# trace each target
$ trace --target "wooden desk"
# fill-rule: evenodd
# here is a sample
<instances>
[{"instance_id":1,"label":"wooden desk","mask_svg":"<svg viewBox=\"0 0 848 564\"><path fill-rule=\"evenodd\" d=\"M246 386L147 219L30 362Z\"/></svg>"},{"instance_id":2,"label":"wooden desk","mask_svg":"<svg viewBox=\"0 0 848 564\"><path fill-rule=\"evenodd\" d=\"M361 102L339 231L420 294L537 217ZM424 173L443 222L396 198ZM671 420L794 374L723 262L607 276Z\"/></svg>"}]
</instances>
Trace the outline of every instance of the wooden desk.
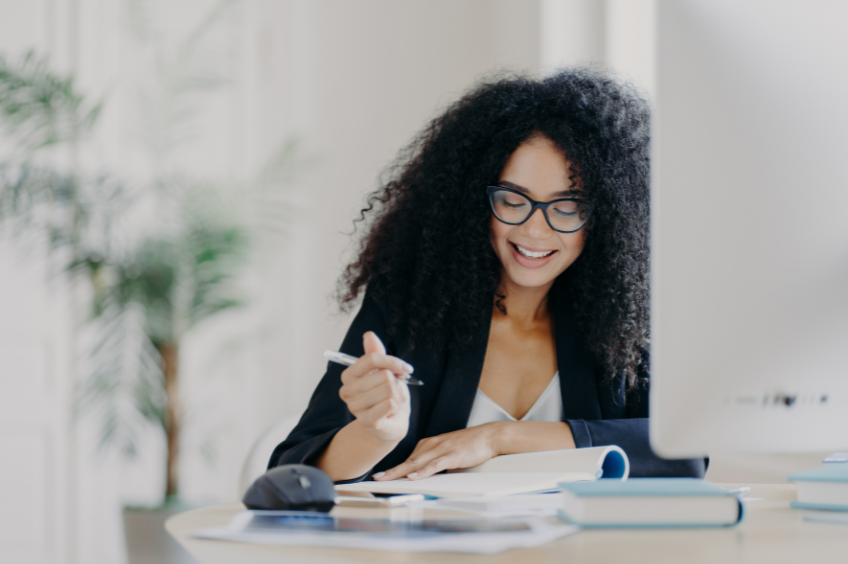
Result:
<instances>
[{"instance_id":1,"label":"wooden desk","mask_svg":"<svg viewBox=\"0 0 848 564\"><path fill-rule=\"evenodd\" d=\"M409 553L301 547L279 547L187 538L186 532L196 528L225 525L243 506L238 503L213 506L175 515L166 524L166 529L203 564L356 563L438 563L445 562L498 564L519 562L536 564L555 563L652 563L711 563L785 563L848 562L848 525L808 522L803 520L804 511L789 508L789 502L795 499L795 485L752 485L751 497L763 499L746 503L746 517L742 524L732 528L712 529L584 530L537 548L514 550L494 555L477 555L442 553ZM380 516L388 510L363 509L368 515Z\"/></svg>"}]
</instances>

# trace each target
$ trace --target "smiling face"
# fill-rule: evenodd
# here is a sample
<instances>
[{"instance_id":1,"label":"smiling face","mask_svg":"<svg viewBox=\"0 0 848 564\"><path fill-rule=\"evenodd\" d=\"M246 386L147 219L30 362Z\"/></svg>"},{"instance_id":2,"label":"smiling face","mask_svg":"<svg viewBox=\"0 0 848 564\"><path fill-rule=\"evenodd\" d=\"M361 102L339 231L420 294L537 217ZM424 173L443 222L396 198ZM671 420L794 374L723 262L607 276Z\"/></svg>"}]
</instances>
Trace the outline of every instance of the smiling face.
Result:
<instances>
[{"instance_id":1,"label":"smiling face","mask_svg":"<svg viewBox=\"0 0 848 564\"><path fill-rule=\"evenodd\" d=\"M510 286L545 289L578 258L583 249L585 240L585 228L573 233L561 233L553 230L546 221L541 209L537 209L527 221L519 225L507 225L492 215L490 223L491 244L503 267L502 283L508 292ZM545 136L538 134L529 138L517 148L508 160L500 176L498 185L522 192L535 201L543 202L580 195L569 177L569 164L563 152L559 149Z\"/></svg>"}]
</instances>

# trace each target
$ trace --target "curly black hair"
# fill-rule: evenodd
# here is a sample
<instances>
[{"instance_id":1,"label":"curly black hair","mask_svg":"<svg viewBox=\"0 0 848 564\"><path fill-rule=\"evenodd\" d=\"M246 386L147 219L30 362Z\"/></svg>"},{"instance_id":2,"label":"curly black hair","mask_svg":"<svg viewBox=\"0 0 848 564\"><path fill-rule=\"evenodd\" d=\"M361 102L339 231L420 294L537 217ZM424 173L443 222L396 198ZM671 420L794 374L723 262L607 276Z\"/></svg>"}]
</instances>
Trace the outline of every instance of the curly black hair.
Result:
<instances>
[{"instance_id":1,"label":"curly black hair","mask_svg":"<svg viewBox=\"0 0 848 564\"><path fill-rule=\"evenodd\" d=\"M585 343L607 379L625 377L630 388L635 385L649 337L649 106L635 89L604 74L586 69L567 69L541 80L515 75L480 84L437 117L400 154L381 187L370 194L358 220L370 225L360 242L360 252L340 277L337 295L341 308L348 311L366 286L379 294L388 303L391 334L411 347L416 335L434 335L443 342L460 343L490 319L502 269L489 240L490 211L485 186L496 184L510 154L530 136L541 133L551 139L571 163L572 182L578 182L594 205L582 254L557 281L567 287L570 304Z\"/></svg>"}]
</instances>

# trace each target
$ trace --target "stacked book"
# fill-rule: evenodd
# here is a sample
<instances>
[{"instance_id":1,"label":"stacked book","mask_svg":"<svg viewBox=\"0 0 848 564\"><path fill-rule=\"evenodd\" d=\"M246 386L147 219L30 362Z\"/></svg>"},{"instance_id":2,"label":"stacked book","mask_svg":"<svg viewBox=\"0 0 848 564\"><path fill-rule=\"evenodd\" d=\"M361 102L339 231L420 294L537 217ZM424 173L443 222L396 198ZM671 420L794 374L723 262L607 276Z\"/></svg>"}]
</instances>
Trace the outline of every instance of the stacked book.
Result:
<instances>
[{"instance_id":1,"label":"stacked book","mask_svg":"<svg viewBox=\"0 0 848 564\"><path fill-rule=\"evenodd\" d=\"M838 463L790 476L788 480L797 483L797 501L791 503L791 506L797 508L848 511L848 463Z\"/></svg>"},{"instance_id":2,"label":"stacked book","mask_svg":"<svg viewBox=\"0 0 848 564\"><path fill-rule=\"evenodd\" d=\"M741 521L744 507L736 496L711 483L691 478L642 478L620 482L601 480L594 483L579 483L563 484L563 503L560 515L567 522L585 527L600 528L625 527L652 527L677 528L731 526Z\"/></svg>"}]
</instances>

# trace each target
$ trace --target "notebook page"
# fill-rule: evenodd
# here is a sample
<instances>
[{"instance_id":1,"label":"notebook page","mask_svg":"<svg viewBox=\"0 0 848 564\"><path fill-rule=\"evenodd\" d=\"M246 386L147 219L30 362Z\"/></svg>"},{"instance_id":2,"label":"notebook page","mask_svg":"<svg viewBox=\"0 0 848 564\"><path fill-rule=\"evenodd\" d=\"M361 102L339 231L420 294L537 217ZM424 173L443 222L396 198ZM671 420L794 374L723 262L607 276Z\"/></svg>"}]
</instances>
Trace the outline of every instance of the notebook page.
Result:
<instances>
[{"instance_id":1,"label":"notebook page","mask_svg":"<svg viewBox=\"0 0 848 564\"><path fill-rule=\"evenodd\" d=\"M620 456L624 466L621 472L622 477L626 478L629 473L629 462L624 451L614 445L607 446L577 449L569 449L497 456L473 468L449 470L450 473L526 472L552 472L585 473L600 478L602 465L608 456Z\"/></svg>"},{"instance_id":2,"label":"notebook page","mask_svg":"<svg viewBox=\"0 0 848 564\"><path fill-rule=\"evenodd\" d=\"M369 481L336 486L337 491L365 491L375 493L403 494L410 493L418 493L440 497L462 497L499 496L544 491L557 488L560 482L585 481L595 480L593 474L577 472L488 472L484 473L461 473L439 474L415 481L404 479L381 482Z\"/></svg>"}]
</instances>

